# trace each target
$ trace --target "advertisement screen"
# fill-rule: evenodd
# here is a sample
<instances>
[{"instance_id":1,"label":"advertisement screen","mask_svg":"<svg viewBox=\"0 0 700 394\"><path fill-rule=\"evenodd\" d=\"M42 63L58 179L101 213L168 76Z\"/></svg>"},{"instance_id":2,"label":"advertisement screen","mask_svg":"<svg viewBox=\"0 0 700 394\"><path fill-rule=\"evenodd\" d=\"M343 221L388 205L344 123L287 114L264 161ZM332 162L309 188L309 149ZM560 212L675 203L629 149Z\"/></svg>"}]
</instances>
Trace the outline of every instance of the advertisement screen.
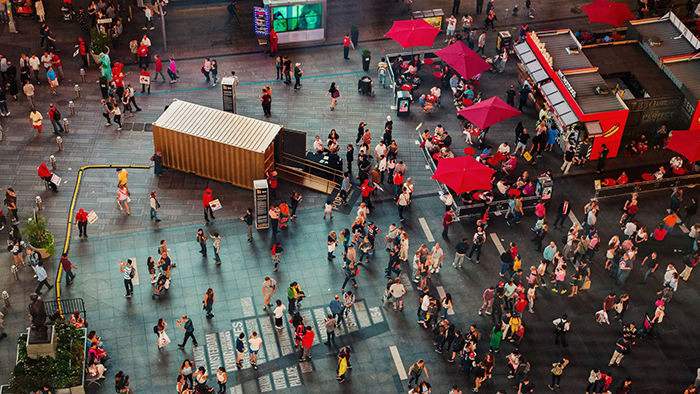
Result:
<instances>
[{"instance_id":1,"label":"advertisement screen","mask_svg":"<svg viewBox=\"0 0 700 394\"><path fill-rule=\"evenodd\" d=\"M318 4L296 5L290 6L274 7L273 12L273 28L277 33L281 32L305 30L318 29L322 28L322 4Z\"/></svg>"}]
</instances>

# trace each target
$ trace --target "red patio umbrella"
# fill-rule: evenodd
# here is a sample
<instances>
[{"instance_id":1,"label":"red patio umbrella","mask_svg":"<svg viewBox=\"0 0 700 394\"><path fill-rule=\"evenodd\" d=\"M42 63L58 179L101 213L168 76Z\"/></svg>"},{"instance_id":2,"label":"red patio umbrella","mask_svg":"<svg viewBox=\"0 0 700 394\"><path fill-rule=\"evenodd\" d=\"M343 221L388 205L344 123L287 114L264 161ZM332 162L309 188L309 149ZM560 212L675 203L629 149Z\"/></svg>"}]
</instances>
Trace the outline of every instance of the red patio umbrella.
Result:
<instances>
[{"instance_id":1,"label":"red patio umbrella","mask_svg":"<svg viewBox=\"0 0 700 394\"><path fill-rule=\"evenodd\" d=\"M466 79L468 79L478 74L492 68L489 64L485 62L482 58L460 41L457 41L449 46L434 52L439 57L458 72L462 76Z\"/></svg>"},{"instance_id":2,"label":"red patio umbrella","mask_svg":"<svg viewBox=\"0 0 700 394\"><path fill-rule=\"evenodd\" d=\"M597 0L592 3L582 7L579 7L589 16L589 22L597 22L611 25L618 27L628 21L637 18L629 9L627 5L623 3L619 3L606 0Z\"/></svg>"},{"instance_id":3,"label":"red patio umbrella","mask_svg":"<svg viewBox=\"0 0 700 394\"><path fill-rule=\"evenodd\" d=\"M509 105L498 97L493 97L484 101L483 101L461 110L457 113L467 119L479 128L482 129L522 113Z\"/></svg>"},{"instance_id":4,"label":"red patio umbrella","mask_svg":"<svg viewBox=\"0 0 700 394\"><path fill-rule=\"evenodd\" d=\"M413 19L415 20L395 21L389 32L385 34L385 36L393 39L397 42L404 48L416 46L432 46L435 38L440 32L441 30L434 27L422 19Z\"/></svg>"},{"instance_id":5,"label":"red patio umbrella","mask_svg":"<svg viewBox=\"0 0 700 394\"><path fill-rule=\"evenodd\" d=\"M670 140L665 148L672 150L686 157L690 162L700 161L700 132L687 130L683 131L674 130Z\"/></svg>"},{"instance_id":6,"label":"red patio umbrella","mask_svg":"<svg viewBox=\"0 0 700 394\"><path fill-rule=\"evenodd\" d=\"M433 174L432 178L443 183L459 194L469 191L476 190L491 190L493 186L491 180L495 170L478 162L471 156L463 156L459 157L444 159L440 159L435 173Z\"/></svg>"}]
</instances>

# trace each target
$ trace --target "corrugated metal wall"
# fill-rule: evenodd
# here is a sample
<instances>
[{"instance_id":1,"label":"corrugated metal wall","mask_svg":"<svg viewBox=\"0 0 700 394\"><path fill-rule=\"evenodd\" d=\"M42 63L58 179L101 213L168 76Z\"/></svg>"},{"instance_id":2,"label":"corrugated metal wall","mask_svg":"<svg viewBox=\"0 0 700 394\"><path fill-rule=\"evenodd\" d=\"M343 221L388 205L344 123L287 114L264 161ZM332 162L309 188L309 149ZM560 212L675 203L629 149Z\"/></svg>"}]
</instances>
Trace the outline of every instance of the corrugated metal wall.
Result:
<instances>
[{"instance_id":1,"label":"corrugated metal wall","mask_svg":"<svg viewBox=\"0 0 700 394\"><path fill-rule=\"evenodd\" d=\"M201 138L177 132L153 125L154 148L163 152L163 166L186 172L193 173L210 179L230 183L248 189L252 189L254 179L260 179L264 177L265 165L265 157L269 155L272 149L268 149L266 153L258 153L211 141Z\"/></svg>"}]
</instances>

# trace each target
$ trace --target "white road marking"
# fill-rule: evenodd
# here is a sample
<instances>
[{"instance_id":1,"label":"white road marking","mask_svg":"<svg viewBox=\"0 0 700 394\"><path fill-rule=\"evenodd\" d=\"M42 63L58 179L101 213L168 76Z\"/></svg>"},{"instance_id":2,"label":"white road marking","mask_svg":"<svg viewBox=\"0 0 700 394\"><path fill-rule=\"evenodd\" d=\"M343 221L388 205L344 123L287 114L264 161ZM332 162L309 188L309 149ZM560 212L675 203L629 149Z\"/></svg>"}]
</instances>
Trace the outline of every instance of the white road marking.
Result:
<instances>
[{"instance_id":1,"label":"white road marking","mask_svg":"<svg viewBox=\"0 0 700 394\"><path fill-rule=\"evenodd\" d=\"M423 217L419 218L419 222L425 234L428 241L429 242L434 242L435 240L429 227L426 220Z\"/></svg>"},{"instance_id":2,"label":"white road marking","mask_svg":"<svg viewBox=\"0 0 700 394\"><path fill-rule=\"evenodd\" d=\"M404 366L402 361L398 350L396 346L390 346L390 351L396 367L398 373L401 380L405 380L409 378L408 377Z\"/></svg>"},{"instance_id":3,"label":"white road marking","mask_svg":"<svg viewBox=\"0 0 700 394\"><path fill-rule=\"evenodd\" d=\"M490 236L496 247L499 253L500 254L501 254L505 252L505 250L499 238L496 233L490 233Z\"/></svg>"},{"instance_id":4,"label":"white road marking","mask_svg":"<svg viewBox=\"0 0 700 394\"><path fill-rule=\"evenodd\" d=\"M238 384L240 385L235 386L230 389L230 394L243 394L242 385Z\"/></svg>"},{"instance_id":5,"label":"white road marking","mask_svg":"<svg viewBox=\"0 0 700 394\"><path fill-rule=\"evenodd\" d=\"M679 226L679 227L681 230L683 232L687 234L690 232L688 228L682 223Z\"/></svg>"},{"instance_id":6,"label":"white road marking","mask_svg":"<svg viewBox=\"0 0 700 394\"><path fill-rule=\"evenodd\" d=\"M245 297L241 299L241 301L243 309L243 315L246 317L251 317L255 315L255 308L251 297Z\"/></svg>"},{"instance_id":7,"label":"white road marking","mask_svg":"<svg viewBox=\"0 0 700 394\"><path fill-rule=\"evenodd\" d=\"M573 210L570 210L569 215L568 215L572 223L581 225L581 224L574 214Z\"/></svg>"},{"instance_id":8,"label":"white road marking","mask_svg":"<svg viewBox=\"0 0 700 394\"><path fill-rule=\"evenodd\" d=\"M444 298L446 293L443 287L444 286L437 286L436 288L440 297L440 299ZM454 315L455 313L453 309L451 308L449 308L447 312L449 316L450 315Z\"/></svg>"}]
</instances>

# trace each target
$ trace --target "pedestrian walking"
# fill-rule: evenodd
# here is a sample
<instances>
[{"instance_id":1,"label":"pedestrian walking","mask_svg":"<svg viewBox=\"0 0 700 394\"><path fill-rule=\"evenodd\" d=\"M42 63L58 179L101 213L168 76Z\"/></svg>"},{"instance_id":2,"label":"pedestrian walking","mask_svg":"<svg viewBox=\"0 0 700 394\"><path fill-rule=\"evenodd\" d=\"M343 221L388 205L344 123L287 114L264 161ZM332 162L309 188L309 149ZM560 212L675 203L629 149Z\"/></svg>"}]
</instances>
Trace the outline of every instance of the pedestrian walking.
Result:
<instances>
[{"instance_id":1,"label":"pedestrian walking","mask_svg":"<svg viewBox=\"0 0 700 394\"><path fill-rule=\"evenodd\" d=\"M605 165L605 161L609 153L609 149L607 148L606 144L602 144L598 156L598 162L597 173L601 173L604 169Z\"/></svg>"},{"instance_id":2,"label":"pedestrian walking","mask_svg":"<svg viewBox=\"0 0 700 394\"><path fill-rule=\"evenodd\" d=\"M30 105L30 109L34 109L35 107L35 103L34 99L35 95L35 88L33 84L28 80L27 79L24 83L23 87L23 91L27 98L27 100Z\"/></svg>"},{"instance_id":3,"label":"pedestrian walking","mask_svg":"<svg viewBox=\"0 0 700 394\"><path fill-rule=\"evenodd\" d=\"M154 333L158 336L157 343L159 349L164 347L171 342L170 338L165 331L167 327L167 324L163 318L160 318L157 323L153 328ZM190 376L191 374L191 365L190 367Z\"/></svg>"},{"instance_id":4,"label":"pedestrian walking","mask_svg":"<svg viewBox=\"0 0 700 394\"><path fill-rule=\"evenodd\" d=\"M271 115L271 91L266 88L261 89L261 94L260 99L263 111L265 117L270 117Z\"/></svg>"},{"instance_id":5,"label":"pedestrian walking","mask_svg":"<svg viewBox=\"0 0 700 394\"><path fill-rule=\"evenodd\" d=\"M281 300L280 301L279 299L275 301L276 306L274 310L273 311L273 315L275 319L275 325L278 330L282 330L283 328L283 319L286 308L283 304Z\"/></svg>"},{"instance_id":6,"label":"pedestrian walking","mask_svg":"<svg viewBox=\"0 0 700 394\"><path fill-rule=\"evenodd\" d=\"M207 84L211 82L210 78L211 66L211 62L210 58L206 58L202 67L201 68L201 72L205 77L205 83L207 83Z\"/></svg>"},{"instance_id":7,"label":"pedestrian walking","mask_svg":"<svg viewBox=\"0 0 700 394\"><path fill-rule=\"evenodd\" d=\"M121 131L123 127L122 124L121 120L122 112L118 104L114 105L113 104L113 108L112 112L114 116L113 118L114 122L118 125L117 131Z\"/></svg>"},{"instance_id":8,"label":"pedestrian walking","mask_svg":"<svg viewBox=\"0 0 700 394\"><path fill-rule=\"evenodd\" d=\"M211 189L207 188L204 193L202 198L203 204L205 224L208 224L210 221L209 217L213 220L215 219L211 205L211 203L214 199L213 198Z\"/></svg>"},{"instance_id":9,"label":"pedestrian walking","mask_svg":"<svg viewBox=\"0 0 700 394\"><path fill-rule=\"evenodd\" d=\"M43 116L35 109L37 108L32 108L32 110L29 116L30 120L30 125L32 125L34 129L36 129L38 133L37 136L39 138L41 137L42 125Z\"/></svg>"},{"instance_id":10,"label":"pedestrian walking","mask_svg":"<svg viewBox=\"0 0 700 394\"><path fill-rule=\"evenodd\" d=\"M287 56L282 57L283 67L283 72L285 79L284 83L289 85L290 83L291 85L291 79L292 63Z\"/></svg>"},{"instance_id":11,"label":"pedestrian walking","mask_svg":"<svg viewBox=\"0 0 700 394\"><path fill-rule=\"evenodd\" d=\"M406 292L405 286L401 282L400 276L394 279L394 283L389 287L389 293L391 294L393 302L393 307L394 311L403 310L403 297Z\"/></svg>"},{"instance_id":12,"label":"pedestrian walking","mask_svg":"<svg viewBox=\"0 0 700 394\"><path fill-rule=\"evenodd\" d=\"M323 320L323 324L327 334L327 341L323 344L330 345L331 340L334 344L335 340L335 331L337 324L335 319L332 314L328 314L328 316Z\"/></svg>"},{"instance_id":13,"label":"pedestrian walking","mask_svg":"<svg viewBox=\"0 0 700 394\"><path fill-rule=\"evenodd\" d=\"M297 91L302 87L301 80L302 77L304 73L300 66L301 66L301 63L297 63L295 64L294 73L295 81L294 90Z\"/></svg>"},{"instance_id":14,"label":"pedestrian walking","mask_svg":"<svg viewBox=\"0 0 700 394\"><path fill-rule=\"evenodd\" d=\"M262 285L262 291L264 299L264 303L263 310L267 310L268 307L272 307L272 304L270 302L272 296L276 293L277 289L277 281L269 277L265 277L264 281Z\"/></svg>"},{"instance_id":15,"label":"pedestrian walking","mask_svg":"<svg viewBox=\"0 0 700 394\"><path fill-rule=\"evenodd\" d=\"M183 350L189 338L192 338L192 340L194 347L198 347L198 343L194 334L195 329L191 319L188 318L187 315L183 315L181 319L177 319L176 322L178 325L185 333L182 344L178 344L178 348Z\"/></svg>"},{"instance_id":16,"label":"pedestrian walking","mask_svg":"<svg viewBox=\"0 0 700 394\"><path fill-rule=\"evenodd\" d=\"M323 219L327 218L326 217L326 215L330 215L331 220L333 217L333 207L331 199L328 199L324 205L324 212Z\"/></svg>"},{"instance_id":17,"label":"pedestrian walking","mask_svg":"<svg viewBox=\"0 0 700 394\"><path fill-rule=\"evenodd\" d=\"M623 336L616 341L616 346L613 354L608 364L608 366L614 365L619 367L621 362L625 355L629 353L630 343L627 337Z\"/></svg>"},{"instance_id":18,"label":"pedestrian walking","mask_svg":"<svg viewBox=\"0 0 700 394\"><path fill-rule=\"evenodd\" d=\"M64 129L60 122L61 120L61 115L57 108L55 107L53 103L49 103L49 110L47 113L54 130L54 135L58 135L60 133L64 132Z\"/></svg>"},{"instance_id":19,"label":"pedestrian walking","mask_svg":"<svg viewBox=\"0 0 700 394\"><path fill-rule=\"evenodd\" d=\"M86 212L81 208L77 213L75 218L77 229L78 227L79 233L79 237L83 237L88 238L87 232L88 218L88 213Z\"/></svg>"},{"instance_id":20,"label":"pedestrian walking","mask_svg":"<svg viewBox=\"0 0 700 394\"><path fill-rule=\"evenodd\" d=\"M472 247L467 257L471 262L475 251L476 253L475 259L477 264L481 263L480 262L480 257L481 249L486 239L486 235L481 226L479 226L473 237L473 242Z\"/></svg>"},{"instance_id":21,"label":"pedestrian walking","mask_svg":"<svg viewBox=\"0 0 700 394\"><path fill-rule=\"evenodd\" d=\"M567 366L570 361L565 358L563 358L556 363L552 364L553 368L551 369L552 377L552 383L548 386L551 390L555 390L555 387L559 387L561 376L565 367Z\"/></svg>"},{"instance_id":22,"label":"pedestrian walking","mask_svg":"<svg viewBox=\"0 0 700 394\"><path fill-rule=\"evenodd\" d=\"M443 230L442 234L443 238L444 238L449 241L449 237L448 233L449 227L455 220L453 216L453 212L451 208L449 210L445 212L443 219L442 226L443 224Z\"/></svg>"},{"instance_id":23,"label":"pedestrian walking","mask_svg":"<svg viewBox=\"0 0 700 394\"><path fill-rule=\"evenodd\" d=\"M408 383L408 387L411 388L412 386L412 381L419 385L421 376L425 371L425 378L428 380L429 376L424 360L420 359L411 365L408 370L408 374L410 378Z\"/></svg>"},{"instance_id":24,"label":"pedestrian walking","mask_svg":"<svg viewBox=\"0 0 700 394\"><path fill-rule=\"evenodd\" d=\"M209 234L209 238L213 238L213 242L212 246L214 250L215 255L213 260L214 260L216 265L220 265L221 263L221 259L219 254L221 245L221 238L218 232L214 232L213 234Z\"/></svg>"},{"instance_id":25,"label":"pedestrian walking","mask_svg":"<svg viewBox=\"0 0 700 394\"><path fill-rule=\"evenodd\" d=\"M47 79L49 82L52 92L53 95L57 95L56 90L59 85L59 82L55 72L53 68L53 66L51 66L47 71L46 75Z\"/></svg>"},{"instance_id":26,"label":"pedestrian walking","mask_svg":"<svg viewBox=\"0 0 700 394\"><path fill-rule=\"evenodd\" d=\"M252 210L253 209L249 208L246 211L246 215L240 218L240 219L246 223L247 229L247 235L248 237L247 242L252 242L252 229L253 221Z\"/></svg>"},{"instance_id":27,"label":"pedestrian walking","mask_svg":"<svg viewBox=\"0 0 700 394\"><path fill-rule=\"evenodd\" d=\"M67 257L67 253L63 253L61 256L60 262L64 271L66 275L66 282L67 286L72 284L75 277L75 274L71 271L74 269L78 269L77 267L73 266L69 259Z\"/></svg>"},{"instance_id":28,"label":"pedestrian walking","mask_svg":"<svg viewBox=\"0 0 700 394\"><path fill-rule=\"evenodd\" d=\"M300 362L307 361L312 358L311 353L311 347L312 349L315 333L310 325L305 327L305 332L302 338L302 354L299 360Z\"/></svg>"},{"instance_id":29,"label":"pedestrian walking","mask_svg":"<svg viewBox=\"0 0 700 394\"><path fill-rule=\"evenodd\" d=\"M564 160L560 170L564 171L564 174L568 174L571 166L573 162L575 153L574 149L571 145L568 150L564 153Z\"/></svg>"},{"instance_id":30,"label":"pedestrian walking","mask_svg":"<svg viewBox=\"0 0 700 394\"><path fill-rule=\"evenodd\" d=\"M120 265L120 271L123 275L124 283L126 291L125 298L131 298L133 291L133 285L132 280L135 276L136 271L132 266L132 262L129 258L125 264L122 260L118 260Z\"/></svg>"},{"instance_id":31,"label":"pedestrian walking","mask_svg":"<svg viewBox=\"0 0 700 394\"><path fill-rule=\"evenodd\" d=\"M262 338L258 337L257 331L253 331L251 336L248 341L249 343L250 361L255 370L259 367L257 367L258 354L263 342Z\"/></svg>"},{"instance_id":32,"label":"pedestrian walking","mask_svg":"<svg viewBox=\"0 0 700 394\"><path fill-rule=\"evenodd\" d=\"M553 323L555 326L555 345L558 345L561 341L562 347L567 347L568 343L566 340L566 335L570 329L570 324L567 314L563 314L561 317L554 320Z\"/></svg>"},{"instance_id":33,"label":"pedestrian walking","mask_svg":"<svg viewBox=\"0 0 700 394\"><path fill-rule=\"evenodd\" d=\"M275 272L278 271L278 267L281 262L281 254L284 250L282 246L279 242L274 242L272 247L271 250L272 262L274 263L274 267L273 271Z\"/></svg>"},{"instance_id":34,"label":"pedestrian walking","mask_svg":"<svg viewBox=\"0 0 700 394\"><path fill-rule=\"evenodd\" d=\"M37 169L37 173L40 178L45 181L48 186L55 192L59 192L58 191L57 185L52 180L53 175L45 163L41 163Z\"/></svg>"},{"instance_id":35,"label":"pedestrian walking","mask_svg":"<svg viewBox=\"0 0 700 394\"><path fill-rule=\"evenodd\" d=\"M206 317L208 318L212 318L215 316L212 312L213 304L215 300L214 293L212 288L208 288L208 289L205 294L203 302L203 308L206 312Z\"/></svg>"},{"instance_id":36,"label":"pedestrian walking","mask_svg":"<svg viewBox=\"0 0 700 394\"><path fill-rule=\"evenodd\" d=\"M338 361L337 374L336 378L339 382L337 383L341 384L345 381L347 370L352 368L349 361L350 355L350 348L346 346L342 348L338 355Z\"/></svg>"},{"instance_id":37,"label":"pedestrian walking","mask_svg":"<svg viewBox=\"0 0 700 394\"><path fill-rule=\"evenodd\" d=\"M150 219L155 219L155 222L159 222L161 221L157 216L157 212L160 207L160 205L156 197L156 191L152 191L150 194L149 202L150 208Z\"/></svg>"},{"instance_id":38,"label":"pedestrian walking","mask_svg":"<svg viewBox=\"0 0 700 394\"><path fill-rule=\"evenodd\" d=\"M178 82L179 77L179 73L178 73L176 64L173 58L174 57L169 57L168 69L167 71L171 80L170 79L170 84ZM158 72L157 70L156 68L156 72Z\"/></svg>"},{"instance_id":39,"label":"pedestrian walking","mask_svg":"<svg viewBox=\"0 0 700 394\"><path fill-rule=\"evenodd\" d=\"M330 110L333 111L337 101L340 95L339 91L336 86L336 82L332 82L329 89L326 93L324 97L327 97L329 93L330 94L332 99L331 102Z\"/></svg>"},{"instance_id":40,"label":"pedestrian walking","mask_svg":"<svg viewBox=\"0 0 700 394\"><path fill-rule=\"evenodd\" d=\"M349 60L349 50L351 46L354 50L354 45L348 34L345 34L343 38L343 55L345 60Z\"/></svg>"},{"instance_id":41,"label":"pedestrian walking","mask_svg":"<svg viewBox=\"0 0 700 394\"><path fill-rule=\"evenodd\" d=\"M149 5L145 5L143 9L144 11L145 20L145 24L143 28L141 29L145 30L149 29L149 24L150 26L150 30L154 30L155 28L153 22L153 11Z\"/></svg>"},{"instance_id":42,"label":"pedestrian walking","mask_svg":"<svg viewBox=\"0 0 700 394\"><path fill-rule=\"evenodd\" d=\"M274 201L277 197L276 195L276 191L278 184L278 175L277 171L273 171L271 172L266 172L265 175L266 179L268 182L271 197Z\"/></svg>"},{"instance_id":43,"label":"pedestrian walking","mask_svg":"<svg viewBox=\"0 0 700 394\"><path fill-rule=\"evenodd\" d=\"M236 340L236 350L237 354L236 359L236 367L240 370L242 367L246 349L244 339L245 341L245 333L240 333L237 339Z\"/></svg>"},{"instance_id":44,"label":"pedestrian walking","mask_svg":"<svg viewBox=\"0 0 700 394\"><path fill-rule=\"evenodd\" d=\"M225 369L223 366L219 366L218 370L217 371L216 379L219 389L218 394L223 394L226 392L227 374Z\"/></svg>"},{"instance_id":45,"label":"pedestrian walking","mask_svg":"<svg viewBox=\"0 0 700 394\"><path fill-rule=\"evenodd\" d=\"M206 234L204 234L203 229L199 228L196 237L196 241L199 243L200 247L200 251L198 251L202 254L202 258L207 256L207 251L206 242L208 238Z\"/></svg>"},{"instance_id":46,"label":"pedestrian walking","mask_svg":"<svg viewBox=\"0 0 700 394\"><path fill-rule=\"evenodd\" d=\"M571 208L569 199L565 199L559 206L557 210L557 216L553 225L555 228L559 227L559 228L563 227L564 223L566 219L569 215Z\"/></svg>"}]
</instances>

